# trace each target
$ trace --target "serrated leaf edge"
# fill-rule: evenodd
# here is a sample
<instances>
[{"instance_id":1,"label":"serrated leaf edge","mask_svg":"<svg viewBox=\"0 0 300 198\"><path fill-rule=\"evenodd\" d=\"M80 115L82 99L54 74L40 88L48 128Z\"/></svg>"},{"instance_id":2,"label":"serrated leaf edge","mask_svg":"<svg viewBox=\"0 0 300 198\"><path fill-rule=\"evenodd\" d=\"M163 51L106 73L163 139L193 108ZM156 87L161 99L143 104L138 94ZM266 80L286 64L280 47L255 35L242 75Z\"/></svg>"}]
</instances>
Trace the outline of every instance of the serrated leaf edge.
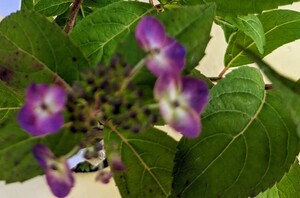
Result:
<instances>
[{"instance_id":1,"label":"serrated leaf edge","mask_svg":"<svg viewBox=\"0 0 300 198\"><path fill-rule=\"evenodd\" d=\"M300 22L300 19L296 20L294 20L284 23L281 24L272 28L266 32L265 33L265 38L267 34L282 26L292 23L296 22ZM235 67L231 65L233 64L232 63L241 56L244 52L244 51L240 49L240 52L233 57L225 67L227 68L231 67ZM249 45L244 48L244 49L248 49L252 47L255 43L253 40ZM230 54L233 54L232 51L233 53L234 47L236 45L232 44L234 45L232 49L231 50ZM263 54L263 56L265 56L268 54Z\"/></svg>"}]
</instances>

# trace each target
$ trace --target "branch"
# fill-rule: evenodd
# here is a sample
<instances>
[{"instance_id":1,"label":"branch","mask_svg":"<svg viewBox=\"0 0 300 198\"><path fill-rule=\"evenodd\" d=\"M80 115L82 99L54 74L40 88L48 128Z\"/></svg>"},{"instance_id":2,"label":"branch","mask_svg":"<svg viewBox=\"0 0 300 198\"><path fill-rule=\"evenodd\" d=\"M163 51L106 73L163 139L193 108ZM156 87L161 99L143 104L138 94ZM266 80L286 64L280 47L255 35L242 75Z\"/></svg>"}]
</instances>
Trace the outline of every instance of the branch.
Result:
<instances>
[{"instance_id":1,"label":"branch","mask_svg":"<svg viewBox=\"0 0 300 198\"><path fill-rule=\"evenodd\" d=\"M66 26L65 31L68 35L70 33L75 23L75 20L78 12L83 2L83 0L74 0L73 5L72 3L72 8L71 13Z\"/></svg>"}]
</instances>

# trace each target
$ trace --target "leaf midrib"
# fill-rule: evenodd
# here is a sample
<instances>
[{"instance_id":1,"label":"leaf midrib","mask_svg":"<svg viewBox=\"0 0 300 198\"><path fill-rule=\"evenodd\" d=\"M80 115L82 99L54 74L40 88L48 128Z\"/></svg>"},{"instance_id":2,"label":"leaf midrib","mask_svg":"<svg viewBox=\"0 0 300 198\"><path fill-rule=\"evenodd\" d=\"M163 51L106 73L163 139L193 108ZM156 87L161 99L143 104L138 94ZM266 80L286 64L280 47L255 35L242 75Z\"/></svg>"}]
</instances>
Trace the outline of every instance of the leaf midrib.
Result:
<instances>
[{"instance_id":1,"label":"leaf midrib","mask_svg":"<svg viewBox=\"0 0 300 198\"><path fill-rule=\"evenodd\" d=\"M140 15L136 15L139 17L137 17L131 22L127 25L124 25L122 29L111 37L104 42L100 43L100 46L90 53L86 55L89 57L98 51L104 48L107 44L108 43L110 42L115 38L127 30L136 22L144 16L148 14L149 13L155 9L152 7L148 9L142 14Z\"/></svg>"},{"instance_id":2,"label":"leaf midrib","mask_svg":"<svg viewBox=\"0 0 300 198\"><path fill-rule=\"evenodd\" d=\"M182 192L181 194L184 194L185 191L191 187L193 183L197 180L213 165L222 155L230 146L235 140L237 138L241 135L245 134L244 133L258 116L262 109L265 103L266 99L266 91L264 91L264 95L260 105L255 113L248 123L240 133L239 133L235 136L233 138L223 150L213 161L209 164L208 165L197 177L190 182Z\"/></svg>"},{"instance_id":3,"label":"leaf midrib","mask_svg":"<svg viewBox=\"0 0 300 198\"><path fill-rule=\"evenodd\" d=\"M144 168L144 171L148 171L149 173L159 186L163 193L167 196L168 194L165 190L162 185L158 179L148 166L140 156L137 152L130 144L126 138L117 130L113 124L109 122L108 124L111 130L126 144L136 157L141 163Z\"/></svg>"},{"instance_id":4,"label":"leaf midrib","mask_svg":"<svg viewBox=\"0 0 300 198\"><path fill-rule=\"evenodd\" d=\"M44 69L54 76L58 75L57 73L53 71L48 67L47 67L46 63L45 63L36 56L33 55L26 51L22 48L20 47L14 42L4 34L3 34L0 29L0 35L1 35L5 38L19 50L25 54L31 57L35 60L44 67L42 68ZM65 85L67 85L69 84L64 81ZM57 65L54 66L57 68ZM8 87L7 85L6 87Z\"/></svg>"},{"instance_id":5,"label":"leaf midrib","mask_svg":"<svg viewBox=\"0 0 300 198\"><path fill-rule=\"evenodd\" d=\"M5 111L14 110L18 110L22 107L3 107L5 108L0 107L0 111Z\"/></svg>"}]
</instances>

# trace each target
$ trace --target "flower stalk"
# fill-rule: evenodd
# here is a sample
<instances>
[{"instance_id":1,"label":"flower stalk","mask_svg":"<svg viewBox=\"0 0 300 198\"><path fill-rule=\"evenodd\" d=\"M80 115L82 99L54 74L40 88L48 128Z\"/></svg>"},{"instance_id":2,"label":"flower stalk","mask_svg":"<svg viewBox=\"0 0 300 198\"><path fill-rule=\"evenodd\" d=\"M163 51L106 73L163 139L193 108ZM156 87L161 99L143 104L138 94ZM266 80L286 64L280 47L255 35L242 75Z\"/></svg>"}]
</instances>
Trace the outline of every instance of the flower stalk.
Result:
<instances>
[{"instance_id":1,"label":"flower stalk","mask_svg":"<svg viewBox=\"0 0 300 198\"><path fill-rule=\"evenodd\" d=\"M65 33L69 34L72 30L74 26L77 14L78 14L79 9L80 9L83 2L83 0L74 0L72 7L71 13L69 18L67 24L66 23Z\"/></svg>"}]
</instances>

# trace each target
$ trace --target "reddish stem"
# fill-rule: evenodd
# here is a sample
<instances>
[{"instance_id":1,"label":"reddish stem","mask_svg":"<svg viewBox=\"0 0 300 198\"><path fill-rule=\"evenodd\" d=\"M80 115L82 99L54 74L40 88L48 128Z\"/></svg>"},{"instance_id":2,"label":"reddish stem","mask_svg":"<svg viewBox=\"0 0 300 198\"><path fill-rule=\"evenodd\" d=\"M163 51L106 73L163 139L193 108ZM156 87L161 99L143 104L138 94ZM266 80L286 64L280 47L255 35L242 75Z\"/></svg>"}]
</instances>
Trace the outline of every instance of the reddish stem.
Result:
<instances>
[{"instance_id":1,"label":"reddish stem","mask_svg":"<svg viewBox=\"0 0 300 198\"><path fill-rule=\"evenodd\" d=\"M218 76L220 78L222 78L229 68L230 67L225 67Z\"/></svg>"},{"instance_id":2,"label":"reddish stem","mask_svg":"<svg viewBox=\"0 0 300 198\"><path fill-rule=\"evenodd\" d=\"M72 7L71 13L66 26L65 31L68 35L70 33L73 28L73 26L74 26L77 14L83 2L83 0L74 0Z\"/></svg>"}]
</instances>

